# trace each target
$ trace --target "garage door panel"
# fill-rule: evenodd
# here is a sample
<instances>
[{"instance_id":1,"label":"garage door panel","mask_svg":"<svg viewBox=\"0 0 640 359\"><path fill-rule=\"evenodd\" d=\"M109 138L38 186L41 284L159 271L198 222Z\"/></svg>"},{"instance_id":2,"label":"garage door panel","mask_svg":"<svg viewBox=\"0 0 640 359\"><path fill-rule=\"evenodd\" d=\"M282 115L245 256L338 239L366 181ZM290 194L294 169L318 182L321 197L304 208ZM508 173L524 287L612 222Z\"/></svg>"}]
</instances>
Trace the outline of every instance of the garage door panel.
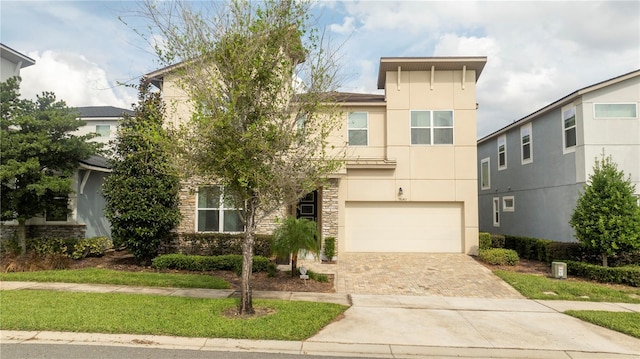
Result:
<instances>
[{"instance_id":1,"label":"garage door panel","mask_svg":"<svg viewBox=\"0 0 640 359\"><path fill-rule=\"evenodd\" d=\"M458 253L462 252L462 208L460 203L370 202L346 202L346 251L351 252L451 252Z\"/></svg>"}]
</instances>

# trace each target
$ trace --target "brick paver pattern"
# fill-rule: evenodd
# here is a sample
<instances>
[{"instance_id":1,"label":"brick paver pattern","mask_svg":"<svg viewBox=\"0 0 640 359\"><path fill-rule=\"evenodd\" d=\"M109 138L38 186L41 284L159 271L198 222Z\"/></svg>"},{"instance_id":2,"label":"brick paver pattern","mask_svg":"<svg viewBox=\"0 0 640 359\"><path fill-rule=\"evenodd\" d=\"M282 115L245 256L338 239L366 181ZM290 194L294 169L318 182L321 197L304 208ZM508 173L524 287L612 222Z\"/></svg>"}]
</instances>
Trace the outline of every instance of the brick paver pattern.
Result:
<instances>
[{"instance_id":1,"label":"brick paver pattern","mask_svg":"<svg viewBox=\"0 0 640 359\"><path fill-rule=\"evenodd\" d=\"M452 297L507 298L522 299L523 297L514 289L468 255L462 254L406 254L384 253L341 253L336 264L322 264L318 261L306 260L300 262L316 273L335 274L335 289L338 293L361 294L396 295L437 296Z\"/></svg>"}]
</instances>

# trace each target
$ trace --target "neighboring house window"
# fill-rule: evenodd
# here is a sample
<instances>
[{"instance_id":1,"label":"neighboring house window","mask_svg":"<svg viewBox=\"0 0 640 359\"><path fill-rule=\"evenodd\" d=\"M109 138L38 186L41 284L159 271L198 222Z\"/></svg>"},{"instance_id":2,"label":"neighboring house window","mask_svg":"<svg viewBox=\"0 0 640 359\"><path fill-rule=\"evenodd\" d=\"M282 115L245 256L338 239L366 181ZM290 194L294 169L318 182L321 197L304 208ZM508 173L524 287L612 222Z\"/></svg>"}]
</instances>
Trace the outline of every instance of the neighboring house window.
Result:
<instances>
[{"instance_id":1,"label":"neighboring house window","mask_svg":"<svg viewBox=\"0 0 640 359\"><path fill-rule=\"evenodd\" d=\"M562 114L563 126L563 147L565 153L574 151L576 144L576 111L575 107L571 107L563 110Z\"/></svg>"},{"instance_id":2,"label":"neighboring house window","mask_svg":"<svg viewBox=\"0 0 640 359\"><path fill-rule=\"evenodd\" d=\"M447 144L453 144L453 111L448 110L440 111L423 111L411 111L411 145L422 144L430 145Z\"/></svg>"},{"instance_id":3,"label":"neighboring house window","mask_svg":"<svg viewBox=\"0 0 640 359\"><path fill-rule=\"evenodd\" d=\"M532 128L530 123L525 125L520 128L521 144L521 164L527 164L533 162L532 153Z\"/></svg>"},{"instance_id":4,"label":"neighboring house window","mask_svg":"<svg viewBox=\"0 0 640 359\"><path fill-rule=\"evenodd\" d=\"M483 190L490 189L491 185L490 184L490 158L486 158L481 160L481 189Z\"/></svg>"},{"instance_id":5,"label":"neighboring house window","mask_svg":"<svg viewBox=\"0 0 640 359\"><path fill-rule=\"evenodd\" d=\"M594 119L633 119L637 118L637 103L616 103L614 104L608 103L604 104L594 104Z\"/></svg>"},{"instance_id":6,"label":"neighboring house window","mask_svg":"<svg viewBox=\"0 0 640 359\"><path fill-rule=\"evenodd\" d=\"M300 114L296 119L296 132L298 140L298 144L304 144L305 140L306 131L306 119L307 119L305 114Z\"/></svg>"},{"instance_id":7,"label":"neighboring house window","mask_svg":"<svg viewBox=\"0 0 640 359\"><path fill-rule=\"evenodd\" d=\"M514 196L506 196L504 197L503 198L503 212L514 212L515 210L515 201Z\"/></svg>"},{"instance_id":8,"label":"neighboring house window","mask_svg":"<svg viewBox=\"0 0 640 359\"><path fill-rule=\"evenodd\" d=\"M500 200L498 197L494 197L493 200L493 226L495 227L499 227L500 225L500 211L499 213Z\"/></svg>"},{"instance_id":9,"label":"neighboring house window","mask_svg":"<svg viewBox=\"0 0 640 359\"><path fill-rule=\"evenodd\" d=\"M368 112L350 112L348 118L348 144L351 146L368 146Z\"/></svg>"},{"instance_id":10,"label":"neighboring house window","mask_svg":"<svg viewBox=\"0 0 640 359\"><path fill-rule=\"evenodd\" d=\"M507 168L507 161L506 134L498 137L497 143L498 155L498 170L502 170Z\"/></svg>"},{"instance_id":11,"label":"neighboring house window","mask_svg":"<svg viewBox=\"0 0 640 359\"><path fill-rule=\"evenodd\" d=\"M225 203L223 193L222 187L218 186L208 186L198 188L197 203L197 232L241 232L245 230L240 217L240 209L235 208Z\"/></svg>"},{"instance_id":12,"label":"neighboring house window","mask_svg":"<svg viewBox=\"0 0 640 359\"><path fill-rule=\"evenodd\" d=\"M111 134L110 125L96 125L96 133L98 133L99 137L110 137Z\"/></svg>"},{"instance_id":13,"label":"neighboring house window","mask_svg":"<svg viewBox=\"0 0 640 359\"><path fill-rule=\"evenodd\" d=\"M46 209L45 218L45 222L66 222L68 218L68 196L57 196L54 197L50 207Z\"/></svg>"}]
</instances>

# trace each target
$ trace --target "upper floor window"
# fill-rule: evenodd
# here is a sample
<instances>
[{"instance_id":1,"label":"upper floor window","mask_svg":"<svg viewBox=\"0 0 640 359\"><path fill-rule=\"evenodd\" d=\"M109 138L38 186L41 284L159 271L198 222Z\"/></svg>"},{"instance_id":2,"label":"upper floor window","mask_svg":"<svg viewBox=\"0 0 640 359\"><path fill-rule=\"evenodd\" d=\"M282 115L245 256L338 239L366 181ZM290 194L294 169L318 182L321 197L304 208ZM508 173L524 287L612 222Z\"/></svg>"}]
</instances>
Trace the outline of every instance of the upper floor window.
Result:
<instances>
[{"instance_id":1,"label":"upper floor window","mask_svg":"<svg viewBox=\"0 0 640 359\"><path fill-rule=\"evenodd\" d=\"M198 188L197 201L197 232L240 232L244 231L244 226L240 216L241 210L227 203L224 198L222 186L208 186Z\"/></svg>"},{"instance_id":2,"label":"upper floor window","mask_svg":"<svg viewBox=\"0 0 640 359\"><path fill-rule=\"evenodd\" d=\"M515 210L515 200L514 196L506 196L502 198L503 200L503 212L514 212Z\"/></svg>"},{"instance_id":3,"label":"upper floor window","mask_svg":"<svg viewBox=\"0 0 640 359\"><path fill-rule=\"evenodd\" d=\"M480 176L481 180L481 189L483 190L490 189L491 185L490 184L490 158L485 158L481 160L481 168L480 166L481 172Z\"/></svg>"},{"instance_id":4,"label":"upper floor window","mask_svg":"<svg viewBox=\"0 0 640 359\"><path fill-rule=\"evenodd\" d=\"M350 112L348 116L348 144L351 146L368 146L368 112Z\"/></svg>"},{"instance_id":5,"label":"upper floor window","mask_svg":"<svg viewBox=\"0 0 640 359\"><path fill-rule=\"evenodd\" d=\"M428 145L447 144L453 144L453 111L449 110L435 110L431 111L425 110L420 111L411 111L411 144L424 144Z\"/></svg>"},{"instance_id":6,"label":"upper floor window","mask_svg":"<svg viewBox=\"0 0 640 359\"><path fill-rule=\"evenodd\" d=\"M506 134L499 136L497 141L498 159L498 170L502 170L507 168L507 153Z\"/></svg>"},{"instance_id":7,"label":"upper floor window","mask_svg":"<svg viewBox=\"0 0 640 359\"><path fill-rule=\"evenodd\" d=\"M563 132L563 148L565 153L575 151L576 142L576 107L571 107L562 110Z\"/></svg>"},{"instance_id":8,"label":"upper floor window","mask_svg":"<svg viewBox=\"0 0 640 359\"><path fill-rule=\"evenodd\" d=\"M521 163L524 164L530 163L533 161L532 154L532 136L531 123L521 126L520 130L521 142Z\"/></svg>"},{"instance_id":9,"label":"upper floor window","mask_svg":"<svg viewBox=\"0 0 640 359\"><path fill-rule=\"evenodd\" d=\"M111 133L110 125L96 125L96 133L98 133L99 137L110 137Z\"/></svg>"},{"instance_id":10,"label":"upper floor window","mask_svg":"<svg viewBox=\"0 0 640 359\"><path fill-rule=\"evenodd\" d=\"M594 104L594 117L597 119L633 119L637 118L637 103L602 103L600 104Z\"/></svg>"}]
</instances>

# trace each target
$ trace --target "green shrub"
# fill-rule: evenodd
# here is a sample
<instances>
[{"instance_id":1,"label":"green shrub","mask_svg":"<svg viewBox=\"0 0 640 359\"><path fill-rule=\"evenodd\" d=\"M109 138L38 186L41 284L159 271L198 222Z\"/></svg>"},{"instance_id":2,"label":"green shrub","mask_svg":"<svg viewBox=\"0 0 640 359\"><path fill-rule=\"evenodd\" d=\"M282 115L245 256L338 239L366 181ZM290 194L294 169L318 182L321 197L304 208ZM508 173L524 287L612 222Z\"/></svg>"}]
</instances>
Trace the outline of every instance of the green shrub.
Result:
<instances>
[{"instance_id":1,"label":"green shrub","mask_svg":"<svg viewBox=\"0 0 640 359\"><path fill-rule=\"evenodd\" d=\"M267 276L270 277L275 277L277 273L277 266L275 263L271 262L269 262L267 266Z\"/></svg>"},{"instance_id":2,"label":"green shrub","mask_svg":"<svg viewBox=\"0 0 640 359\"><path fill-rule=\"evenodd\" d=\"M479 259L487 263L495 265L515 265L519 262L519 258L517 253L513 250L501 248L492 248L480 250L478 255Z\"/></svg>"},{"instance_id":3,"label":"green shrub","mask_svg":"<svg viewBox=\"0 0 640 359\"><path fill-rule=\"evenodd\" d=\"M309 275L309 279L324 283L328 282L329 280L327 275L313 272L308 270L307 275Z\"/></svg>"},{"instance_id":4,"label":"green shrub","mask_svg":"<svg viewBox=\"0 0 640 359\"><path fill-rule=\"evenodd\" d=\"M224 233L187 233L182 235L183 239L187 244L180 250L186 254L195 255L218 256L232 254L242 255L242 242L244 237L243 233L236 234ZM271 256L272 235L255 234L254 254L265 257Z\"/></svg>"},{"instance_id":5,"label":"green shrub","mask_svg":"<svg viewBox=\"0 0 640 359\"><path fill-rule=\"evenodd\" d=\"M69 257L77 240L68 238L67 239L57 238L32 238L26 240L26 246L27 252L32 252L43 257L50 255L60 255Z\"/></svg>"},{"instance_id":6,"label":"green shrub","mask_svg":"<svg viewBox=\"0 0 640 359\"><path fill-rule=\"evenodd\" d=\"M598 265L580 262L571 261L567 261L567 270L568 274L577 276L588 279L606 283L613 283L627 285L636 287L640 287L640 266L636 265L632 265L620 267L605 267Z\"/></svg>"},{"instance_id":7,"label":"green shrub","mask_svg":"<svg viewBox=\"0 0 640 359\"><path fill-rule=\"evenodd\" d=\"M549 255L547 251L547 247L552 241L544 239L506 235L505 236L505 244L503 248L515 250L521 258L535 260L550 263Z\"/></svg>"},{"instance_id":8,"label":"green shrub","mask_svg":"<svg viewBox=\"0 0 640 359\"><path fill-rule=\"evenodd\" d=\"M152 261L152 267L161 270L170 269L174 269L194 271L214 271L219 270L240 272L242 265L242 256L234 254L215 256L207 256L178 254L167 254L156 257ZM253 272L264 272L268 270L269 259L261 256L253 256Z\"/></svg>"},{"instance_id":9,"label":"green shrub","mask_svg":"<svg viewBox=\"0 0 640 359\"><path fill-rule=\"evenodd\" d=\"M326 237L324 241L324 253L327 259L327 260L331 261L332 259L335 255L335 245L336 241L335 237Z\"/></svg>"},{"instance_id":10,"label":"green shrub","mask_svg":"<svg viewBox=\"0 0 640 359\"><path fill-rule=\"evenodd\" d=\"M112 248L113 244L111 240L106 237L102 236L100 237L84 238L77 241L73 247L73 251L70 256L75 260L87 257L99 257L104 255L107 249Z\"/></svg>"},{"instance_id":11,"label":"green shrub","mask_svg":"<svg viewBox=\"0 0 640 359\"><path fill-rule=\"evenodd\" d=\"M479 250L481 250L488 249L492 247L491 234L490 234L486 232L480 232L479 235Z\"/></svg>"},{"instance_id":12,"label":"green shrub","mask_svg":"<svg viewBox=\"0 0 640 359\"><path fill-rule=\"evenodd\" d=\"M494 248L505 248L505 236L500 234L491 234L491 247Z\"/></svg>"}]
</instances>

